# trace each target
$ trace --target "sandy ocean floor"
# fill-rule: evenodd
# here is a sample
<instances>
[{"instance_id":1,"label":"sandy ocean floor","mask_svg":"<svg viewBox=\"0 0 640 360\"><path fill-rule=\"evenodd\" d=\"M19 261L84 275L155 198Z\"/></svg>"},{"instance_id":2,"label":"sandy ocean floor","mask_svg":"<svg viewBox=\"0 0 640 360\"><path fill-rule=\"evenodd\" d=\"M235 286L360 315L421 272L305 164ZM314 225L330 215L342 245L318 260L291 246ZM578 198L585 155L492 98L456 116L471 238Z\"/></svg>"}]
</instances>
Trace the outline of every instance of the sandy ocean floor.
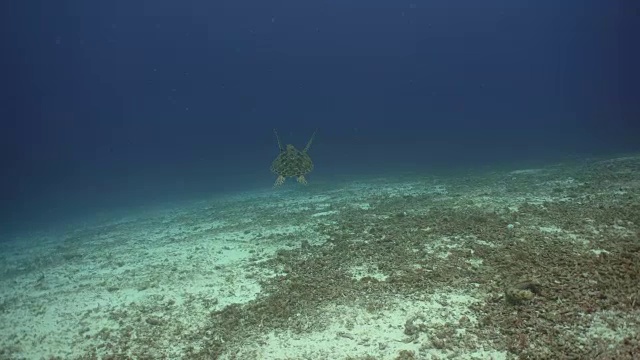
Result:
<instances>
[{"instance_id":1,"label":"sandy ocean floor","mask_svg":"<svg viewBox=\"0 0 640 360\"><path fill-rule=\"evenodd\" d=\"M305 188L291 181L280 189L215 198L99 219L54 233L33 233L0 243L0 359L361 359L640 359L640 155L615 158L586 160L540 168L492 170L455 176L407 175L396 178L374 178L332 183L311 183Z\"/></svg>"}]
</instances>

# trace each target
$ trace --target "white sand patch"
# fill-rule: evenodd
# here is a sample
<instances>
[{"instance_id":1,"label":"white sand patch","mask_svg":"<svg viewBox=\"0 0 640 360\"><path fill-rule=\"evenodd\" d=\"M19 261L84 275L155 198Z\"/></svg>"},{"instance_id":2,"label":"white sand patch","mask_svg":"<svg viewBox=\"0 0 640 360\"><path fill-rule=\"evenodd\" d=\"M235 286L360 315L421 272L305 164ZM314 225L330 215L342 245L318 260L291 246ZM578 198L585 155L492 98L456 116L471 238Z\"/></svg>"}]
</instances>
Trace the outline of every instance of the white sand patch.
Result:
<instances>
[{"instance_id":1,"label":"white sand patch","mask_svg":"<svg viewBox=\"0 0 640 360\"><path fill-rule=\"evenodd\" d=\"M640 320L637 314L633 315L612 311L604 311L594 315L593 320L584 337L586 339L602 339L612 343L616 343L622 341L627 337L633 336L637 333Z\"/></svg>"},{"instance_id":2,"label":"white sand patch","mask_svg":"<svg viewBox=\"0 0 640 360\"><path fill-rule=\"evenodd\" d=\"M510 174L515 175L528 175L537 174L546 170L544 169L538 168L535 168L531 169L520 169L511 171Z\"/></svg>"}]
</instances>

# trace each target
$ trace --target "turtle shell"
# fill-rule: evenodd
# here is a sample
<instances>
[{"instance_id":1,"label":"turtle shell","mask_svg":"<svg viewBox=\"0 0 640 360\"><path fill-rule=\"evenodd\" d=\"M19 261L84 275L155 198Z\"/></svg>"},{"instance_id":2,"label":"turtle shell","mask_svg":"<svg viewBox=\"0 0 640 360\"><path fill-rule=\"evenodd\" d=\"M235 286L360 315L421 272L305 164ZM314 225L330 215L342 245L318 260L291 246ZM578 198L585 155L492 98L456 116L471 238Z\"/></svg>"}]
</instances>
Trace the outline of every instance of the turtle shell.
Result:
<instances>
[{"instance_id":1,"label":"turtle shell","mask_svg":"<svg viewBox=\"0 0 640 360\"><path fill-rule=\"evenodd\" d=\"M288 177L296 177L304 175L312 171L313 169L313 163L309 155L305 152L297 150L294 146L289 144L277 157L272 163L271 167L271 171L279 176Z\"/></svg>"}]
</instances>

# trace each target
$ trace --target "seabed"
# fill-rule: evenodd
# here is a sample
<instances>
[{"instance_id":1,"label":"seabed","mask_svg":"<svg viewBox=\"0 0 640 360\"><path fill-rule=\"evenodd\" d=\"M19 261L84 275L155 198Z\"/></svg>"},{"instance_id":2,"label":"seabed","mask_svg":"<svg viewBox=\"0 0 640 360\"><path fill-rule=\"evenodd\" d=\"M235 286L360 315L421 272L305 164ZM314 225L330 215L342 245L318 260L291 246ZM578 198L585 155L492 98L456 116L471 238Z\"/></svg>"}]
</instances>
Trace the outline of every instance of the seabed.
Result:
<instances>
[{"instance_id":1,"label":"seabed","mask_svg":"<svg viewBox=\"0 0 640 360\"><path fill-rule=\"evenodd\" d=\"M306 188L292 182L281 189L231 195L97 219L50 232L25 234L0 243L0 359L336 359L363 360L386 359L640 359L640 155L605 159L590 159L532 169L498 169L446 176L414 175L314 183L313 173Z\"/></svg>"}]
</instances>

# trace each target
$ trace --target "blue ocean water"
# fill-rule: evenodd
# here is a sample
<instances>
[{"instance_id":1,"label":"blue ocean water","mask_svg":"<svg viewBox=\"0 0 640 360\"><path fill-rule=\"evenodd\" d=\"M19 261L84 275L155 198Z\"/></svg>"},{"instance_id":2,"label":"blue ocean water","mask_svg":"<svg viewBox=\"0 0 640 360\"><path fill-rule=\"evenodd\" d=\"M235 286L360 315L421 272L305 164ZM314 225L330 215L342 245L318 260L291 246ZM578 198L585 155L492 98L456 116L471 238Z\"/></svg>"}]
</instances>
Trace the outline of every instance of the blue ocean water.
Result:
<instances>
[{"instance_id":1,"label":"blue ocean water","mask_svg":"<svg viewBox=\"0 0 640 360\"><path fill-rule=\"evenodd\" d=\"M278 152L272 129L277 128L287 143L303 146L314 129L319 129L311 152L316 166L309 183L347 176L392 175L394 171L436 172L506 163L544 162L550 159L638 150L640 102L637 35L639 27L637 4L630 1L440 1L196 1L115 1L105 2L71 1L13 1L2 5L2 51L5 94L2 109L2 225L5 230L46 225L94 212L222 193L271 187L274 179L268 168Z\"/></svg>"}]
</instances>

